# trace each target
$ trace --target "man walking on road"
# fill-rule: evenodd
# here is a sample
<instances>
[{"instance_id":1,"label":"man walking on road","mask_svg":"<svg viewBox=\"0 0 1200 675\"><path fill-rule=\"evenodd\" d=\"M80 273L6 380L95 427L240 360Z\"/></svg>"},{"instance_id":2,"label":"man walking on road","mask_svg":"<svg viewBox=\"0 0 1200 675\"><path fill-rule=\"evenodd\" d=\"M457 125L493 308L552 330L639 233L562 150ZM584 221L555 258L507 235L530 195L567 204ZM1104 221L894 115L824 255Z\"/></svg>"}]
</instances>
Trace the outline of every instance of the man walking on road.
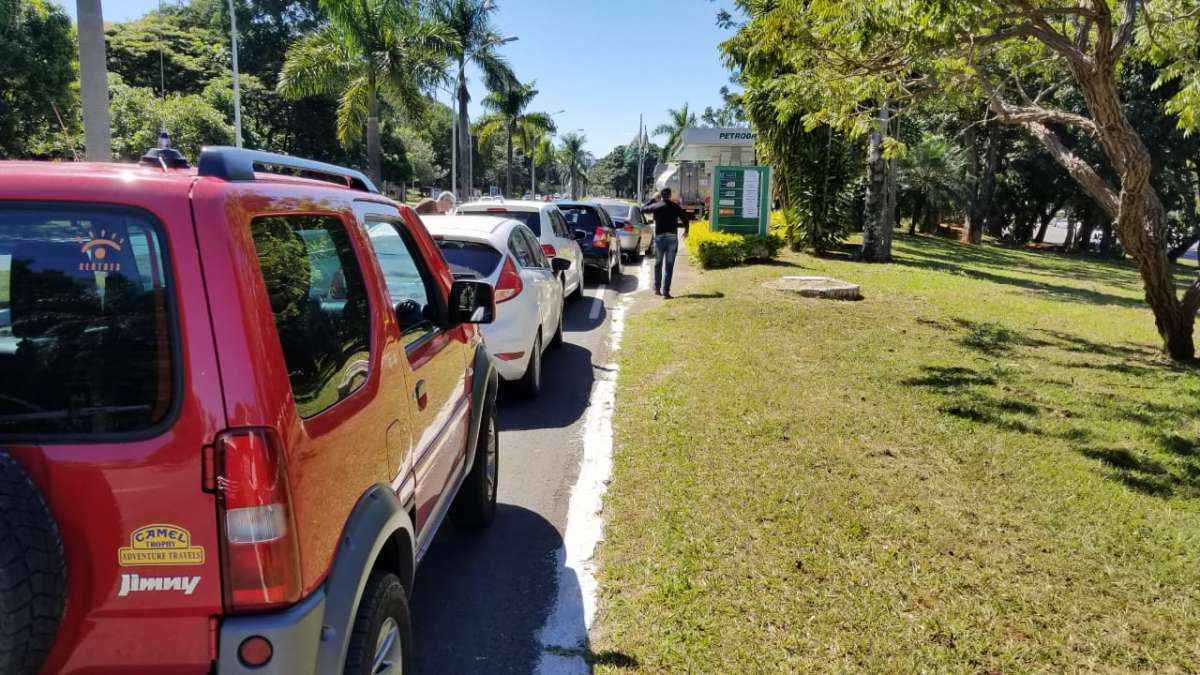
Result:
<instances>
[{"instance_id":1,"label":"man walking on road","mask_svg":"<svg viewBox=\"0 0 1200 675\"><path fill-rule=\"evenodd\" d=\"M643 205L643 211L653 214L655 225L654 245L656 253L654 283L655 293L671 300L670 290L674 265L678 250L679 242L678 230L681 224L684 230L683 235L686 239L690 223L690 216L679 204L672 200L672 192L670 188L663 188L660 195Z\"/></svg>"}]
</instances>

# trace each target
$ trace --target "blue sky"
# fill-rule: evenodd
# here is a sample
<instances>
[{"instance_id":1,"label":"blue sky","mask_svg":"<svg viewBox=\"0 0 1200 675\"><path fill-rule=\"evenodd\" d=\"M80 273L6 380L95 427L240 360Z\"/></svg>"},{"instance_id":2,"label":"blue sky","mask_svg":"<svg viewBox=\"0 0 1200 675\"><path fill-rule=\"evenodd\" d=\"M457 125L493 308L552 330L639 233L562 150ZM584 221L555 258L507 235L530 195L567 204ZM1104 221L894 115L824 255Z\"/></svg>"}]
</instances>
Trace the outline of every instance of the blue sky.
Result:
<instances>
[{"instance_id":1,"label":"blue sky","mask_svg":"<svg viewBox=\"0 0 1200 675\"><path fill-rule=\"evenodd\" d=\"M504 52L522 81L535 80L540 93L533 108L547 112L565 111L554 117L561 132L583 129L590 150L598 156L634 138L640 113L644 113L650 129L666 120L666 110L688 103L699 112L707 105L720 106L719 88L727 83L728 73L721 65L717 45L729 35L715 24L716 11L731 4L726 0L498 0L497 21L502 34L520 37L505 47ZM158 6L158 0L104 0L105 21L121 21L137 17ZM479 115L477 101L484 95L478 76L472 77L473 118ZM62 2L73 16L75 1Z\"/></svg>"}]
</instances>

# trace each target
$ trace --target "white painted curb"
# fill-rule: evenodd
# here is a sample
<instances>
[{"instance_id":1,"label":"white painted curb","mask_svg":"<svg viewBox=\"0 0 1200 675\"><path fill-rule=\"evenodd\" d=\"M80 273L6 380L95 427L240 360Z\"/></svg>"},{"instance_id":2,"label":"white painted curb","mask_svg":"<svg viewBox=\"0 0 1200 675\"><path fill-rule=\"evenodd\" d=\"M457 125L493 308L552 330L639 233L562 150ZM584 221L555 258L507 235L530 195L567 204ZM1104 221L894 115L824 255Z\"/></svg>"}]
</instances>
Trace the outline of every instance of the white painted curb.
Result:
<instances>
[{"instance_id":1,"label":"white painted curb","mask_svg":"<svg viewBox=\"0 0 1200 675\"><path fill-rule=\"evenodd\" d=\"M633 295L649 288L651 267L644 263L639 268L637 289L624 295L612 310L610 322L610 356L613 362L598 370L583 424L583 454L578 478L571 491L563 545L555 553L558 572L556 598L553 609L537 636L543 650L535 672L540 674L589 673L590 668L584 657L588 644L588 632L595 616L597 585L593 555L603 536L602 501L612 474L613 432L612 425L618 369L615 357L621 346L625 316ZM604 289L597 296L603 301Z\"/></svg>"}]
</instances>

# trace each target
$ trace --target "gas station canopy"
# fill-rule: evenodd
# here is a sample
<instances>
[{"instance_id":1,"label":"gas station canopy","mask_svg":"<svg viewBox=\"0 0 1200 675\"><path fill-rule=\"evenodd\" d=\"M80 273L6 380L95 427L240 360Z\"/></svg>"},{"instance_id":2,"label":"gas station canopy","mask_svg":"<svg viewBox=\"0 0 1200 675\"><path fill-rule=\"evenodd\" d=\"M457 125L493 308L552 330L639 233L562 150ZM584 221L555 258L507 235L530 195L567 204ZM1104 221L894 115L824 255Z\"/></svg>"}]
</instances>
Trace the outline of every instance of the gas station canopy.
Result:
<instances>
[{"instance_id":1,"label":"gas station canopy","mask_svg":"<svg viewBox=\"0 0 1200 675\"><path fill-rule=\"evenodd\" d=\"M683 137L679 149L674 158L677 161L692 161L726 165L750 165L755 163L755 154L754 145L758 133L748 128L686 128L683 133Z\"/></svg>"}]
</instances>

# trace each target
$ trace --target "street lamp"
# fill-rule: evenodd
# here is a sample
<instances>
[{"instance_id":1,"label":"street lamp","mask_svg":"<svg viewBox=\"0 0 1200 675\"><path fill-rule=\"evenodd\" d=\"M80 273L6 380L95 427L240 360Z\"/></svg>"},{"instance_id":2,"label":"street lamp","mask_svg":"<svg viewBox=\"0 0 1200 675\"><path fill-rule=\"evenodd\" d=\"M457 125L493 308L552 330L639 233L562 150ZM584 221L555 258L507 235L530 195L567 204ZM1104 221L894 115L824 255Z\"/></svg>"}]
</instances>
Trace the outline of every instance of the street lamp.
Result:
<instances>
[{"instance_id":1,"label":"street lamp","mask_svg":"<svg viewBox=\"0 0 1200 675\"><path fill-rule=\"evenodd\" d=\"M85 152L88 161L109 161L111 157L111 134L107 78L105 38L101 4L100 0L77 0L78 44L81 81L81 98L85 138Z\"/></svg>"}]
</instances>

